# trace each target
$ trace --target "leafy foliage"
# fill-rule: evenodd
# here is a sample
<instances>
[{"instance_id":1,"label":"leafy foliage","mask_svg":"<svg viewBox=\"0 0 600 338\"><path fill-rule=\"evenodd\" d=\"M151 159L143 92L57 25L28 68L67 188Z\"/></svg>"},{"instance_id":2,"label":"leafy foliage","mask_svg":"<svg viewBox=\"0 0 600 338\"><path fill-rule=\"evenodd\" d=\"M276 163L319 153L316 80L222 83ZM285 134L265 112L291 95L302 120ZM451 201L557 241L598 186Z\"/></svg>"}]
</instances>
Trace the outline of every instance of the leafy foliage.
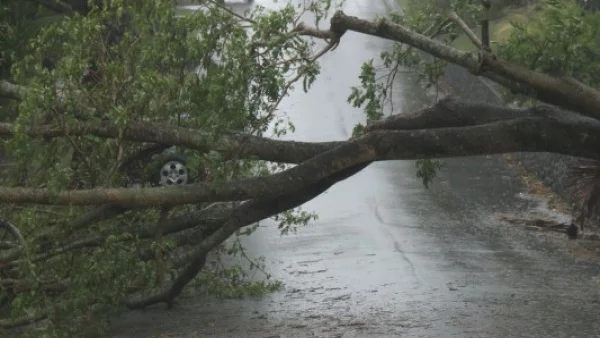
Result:
<instances>
[{"instance_id":1,"label":"leafy foliage","mask_svg":"<svg viewBox=\"0 0 600 338\"><path fill-rule=\"evenodd\" d=\"M367 118L367 122L380 119L383 115L383 100L385 96L385 89L381 83L378 83L376 76L376 71L373 65L373 59L363 64L360 77L362 88L354 87L351 88L351 93L348 98L347 101L353 105L353 107L363 107ZM363 126L359 124L353 129L353 135L357 135L361 132Z\"/></svg>"},{"instance_id":2,"label":"leafy foliage","mask_svg":"<svg viewBox=\"0 0 600 338\"><path fill-rule=\"evenodd\" d=\"M243 233L238 233L229 245L224 244L215 249L214 253L207 267L205 267L194 281L192 285L195 294L215 296L221 298L240 298L246 295L254 297L259 297L264 295L269 292L277 291L281 289L283 285L280 281L276 281L271 280L271 275L266 270L265 257L259 257L255 259L248 256L241 241L241 236L248 236L256 230L258 223ZM263 274L266 278L264 281L256 278L257 273ZM233 260L239 258L248 263L244 265Z\"/></svg>"},{"instance_id":3,"label":"leafy foliage","mask_svg":"<svg viewBox=\"0 0 600 338\"><path fill-rule=\"evenodd\" d=\"M524 24L514 23L514 29L509 38L498 45L498 54L503 58L534 70L556 76L569 76L594 87L600 87L600 65L597 61L600 50L600 32L599 28L600 18L600 13L596 12L584 11L579 2L572 0L563 1L557 0L544 0L540 10L534 19ZM521 97L520 102L527 101Z\"/></svg>"},{"instance_id":4,"label":"leafy foliage","mask_svg":"<svg viewBox=\"0 0 600 338\"><path fill-rule=\"evenodd\" d=\"M498 45L498 54L502 57L515 63L543 73L558 77L570 77L596 88L600 88L600 64L597 59L600 54L600 12L585 10L586 2L571 0L567 1L549 0L544 0L535 18L526 23L519 24L513 23L514 29L508 39ZM581 159L571 165L568 174L569 189L579 211L578 220L582 222L598 215L600 187L597 174L599 162ZM535 103L535 98L517 95L505 91L505 98L522 105Z\"/></svg>"},{"instance_id":5,"label":"leafy foliage","mask_svg":"<svg viewBox=\"0 0 600 338\"><path fill-rule=\"evenodd\" d=\"M14 60L20 58L23 54L23 46L20 42L29 38L35 34L37 25L33 24L36 18L37 10L35 5L28 1L9 0L3 1L0 7L0 78L7 78L10 74L10 68Z\"/></svg>"},{"instance_id":6,"label":"leafy foliage","mask_svg":"<svg viewBox=\"0 0 600 338\"><path fill-rule=\"evenodd\" d=\"M392 100L393 87L396 81L397 74L403 69L409 69L417 75L417 80L427 89L431 88L443 74L447 63L439 59L434 58L406 45L394 43L389 51L381 52L382 69L376 69L373 59L363 63L361 75L361 88L354 87L348 99L355 107L363 107L367 121L381 119L384 115L385 100ZM456 39L461 32L460 28L447 22L447 14L451 10L461 14L462 18L470 24L474 24L479 19L480 6L469 1L450 1L429 0L425 1L416 1L402 2L403 9L402 13L392 10L387 19L392 22L401 24L413 30L435 38L439 38L442 42L449 43ZM438 170L443 165L440 160L421 159L415 162L418 177L422 179L426 188L434 178ZM353 135L357 136L363 132L364 126L359 124L353 129Z\"/></svg>"},{"instance_id":7,"label":"leafy foliage","mask_svg":"<svg viewBox=\"0 0 600 338\"><path fill-rule=\"evenodd\" d=\"M57 17L27 37L2 34L1 77L12 76L14 80L29 86L26 95L15 110L16 135L3 143L12 163L3 173L3 185L45 187L54 190L141 185L151 185L142 172L152 167L147 157L124 169L122 163L142 150L141 145L119 139L112 140L89 136L46 140L29 138L23 132L32 126L43 125L65 130L82 121L99 125L108 120L124 128L134 121L152 122L159 126L178 126L200 129L215 135L227 131L240 131L261 136L272 124L279 135L294 127L276 115L277 105L293 86L290 77L297 76L307 91L319 72L318 65L310 60L313 44L287 33L290 24L303 9L289 5L278 11L269 11L259 6L243 20L213 1L200 1L200 10L181 13L170 0L148 1L108 0L91 4L90 12ZM0 278L17 280L30 286L18 291L6 287L1 316L8 320L43 315L49 317L45 325L30 328L29 334L36 337L61 337L76 336L91 308L119 308L131 294L142 291L146 294L163 286L165 278L163 258L175 259L189 249L181 239L184 231L177 237L158 235L162 210L134 210L90 226L84 224L74 225L72 220L87 214L91 210L72 207L61 208L10 206L2 210L3 217L16 224L26 240L22 251L15 249L0 257L0 261L17 265ZM260 261L246 255L237 239L231 248L212 251L212 262L219 262L225 256L242 257L250 263L249 267L208 264L195 281L203 292L225 296L258 295L281 286L276 282L259 280L247 272L257 271L270 277ZM177 149L185 154L194 176L205 169L214 183L278 171L283 167L255 161L232 160L230 154L206 153ZM0 16L9 17L15 6L22 8L17 21L3 20L2 32L9 32L40 16L38 6L23 6L20 0L2 5ZM276 218L284 234L315 218L314 214L300 210L291 210ZM187 214L205 206L172 207L168 212L170 217ZM314 1L309 8L321 17L331 5L330 1ZM57 292L44 292L42 285L69 285ZM145 232L157 232L157 237L139 236ZM179 268L167 264L166 269L173 273ZM250 234L257 228L248 226L243 233ZM17 49L17 38L22 44L23 50Z\"/></svg>"},{"instance_id":8,"label":"leafy foliage","mask_svg":"<svg viewBox=\"0 0 600 338\"><path fill-rule=\"evenodd\" d=\"M453 11L459 14L466 24L472 27L478 24L481 17L481 5L477 2L461 0L445 1L433 0L415 2L409 1L403 9L403 13L397 13L391 17L393 22L400 23L416 31L437 39L445 43L451 43L462 33L461 29L454 24L448 22L447 17L449 12ZM444 71L444 67L447 63L432 57L406 45L394 44L391 51L382 54L383 65L391 71L395 71L400 67L409 68L416 73L420 82L428 89L435 84ZM388 81L389 86L393 82Z\"/></svg>"},{"instance_id":9,"label":"leafy foliage","mask_svg":"<svg viewBox=\"0 0 600 338\"><path fill-rule=\"evenodd\" d=\"M570 76L594 87L600 87L600 64L596 61L600 53L598 36L600 19L599 12L584 11L580 1L543 0L540 5L541 10L532 21L524 24L513 23L515 29L508 40L498 43L497 52L500 57L534 70L558 76ZM447 63L423 53L407 45L394 44L390 51L382 53L381 58L383 66L388 72L385 81L377 80L372 59L363 65L362 88L353 88L349 99L356 106L363 106L368 120L381 118L383 110L383 103L392 91L396 75L403 68L408 68L416 73L419 81L427 88L431 88L444 72ZM450 1L428 0L402 2L403 8L402 13L392 11L387 19L413 29L447 44L451 43L463 33L457 25L448 23L447 16L450 11L455 11L468 26L477 27L482 14L481 5L477 2L457 0ZM417 176L423 180L423 184L427 187L443 164L438 160L421 159L416 162ZM519 1L495 1L492 10L498 16L504 6L525 5ZM520 102L532 101L529 96L516 96L505 92L505 99ZM354 136L362 133L364 126L358 124L353 131Z\"/></svg>"},{"instance_id":10,"label":"leafy foliage","mask_svg":"<svg viewBox=\"0 0 600 338\"><path fill-rule=\"evenodd\" d=\"M435 177L439 169L443 168L443 162L437 160L425 159L421 159L414 162L417 169L417 177L421 178L424 186L428 188L430 184Z\"/></svg>"}]
</instances>

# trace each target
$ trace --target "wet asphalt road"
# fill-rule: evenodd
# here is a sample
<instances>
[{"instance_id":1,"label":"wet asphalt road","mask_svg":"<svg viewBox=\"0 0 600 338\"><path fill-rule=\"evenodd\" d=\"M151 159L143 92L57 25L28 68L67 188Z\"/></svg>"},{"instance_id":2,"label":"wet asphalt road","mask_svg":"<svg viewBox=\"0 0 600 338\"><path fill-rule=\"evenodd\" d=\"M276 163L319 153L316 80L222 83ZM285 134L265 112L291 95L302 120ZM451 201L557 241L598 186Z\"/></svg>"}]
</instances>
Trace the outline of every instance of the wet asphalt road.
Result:
<instances>
[{"instance_id":1,"label":"wet asphalt road","mask_svg":"<svg viewBox=\"0 0 600 338\"><path fill-rule=\"evenodd\" d=\"M508 337L600 337L600 306L596 276L600 271L598 263L573 259L564 249L579 244L558 235L541 235L497 222L494 213L515 212L532 209L546 210L539 202L519 197L525 188L498 156L447 160L440 175L428 190L417 180L413 161L393 161L374 164L355 176L338 184L302 208L318 212L320 218L293 235L281 236L272 222L263 222L258 232L245 242L252 254L265 255L273 276L285 282L285 290L259 300L230 300L223 303L200 299L186 299L170 311L160 307L127 314L114 325L112 337ZM282 106L296 125L296 133L287 137L310 141L342 140L348 138L355 124L364 120L362 113L345 102L351 86L357 85L361 63L380 54L388 42L347 32L338 49L322 58L322 75L308 94L298 90ZM403 111L418 108L436 98L425 94L407 77L400 80L395 107ZM363 17L385 12L384 1L348 0L344 12ZM257 4L268 5L268 0L256 0Z\"/></svg>"}]
</instances>

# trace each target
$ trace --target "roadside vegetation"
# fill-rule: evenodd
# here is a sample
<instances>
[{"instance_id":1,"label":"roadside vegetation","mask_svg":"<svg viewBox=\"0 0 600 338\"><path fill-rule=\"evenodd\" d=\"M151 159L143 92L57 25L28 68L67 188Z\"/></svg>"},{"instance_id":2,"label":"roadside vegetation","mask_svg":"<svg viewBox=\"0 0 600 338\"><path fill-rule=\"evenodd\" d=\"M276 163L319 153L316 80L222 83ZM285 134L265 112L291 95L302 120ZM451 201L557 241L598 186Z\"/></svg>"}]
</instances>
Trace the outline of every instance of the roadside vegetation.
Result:
<instances>
[{"instance_id":1,"label":"roadside vegetation","mask_svg":"<svg viewBox=\"0 0 600 338\"><path fill-rule=\"evenodd\" d=\"M260 258L247 256L239 237L251 235L263 219L275 219L284 235L318 217L300 206L377 160L417 160L418 172L426 187L440 167L439 158L528 151L561 153L587 159L578 176L583 211L595 210L599 196L596 160L600 159L600 92L598 12L584 10L578 1L546 0L536 2L535 15L510 29L502 19L493 25L500 36L488 52L478 41L460 41L466 30L477 32L482 7L468 0L427 0L406 2L405 12L391 11L385 20L360 20L336 10L335 4L326 0L305 1L303 6L290 4L275 12L258 6L242 16L217 1L199 0L200 11L179 11L170 0L73 0L56 1L10 0L0 4L0 135L2 142L0 201L0 330L20 329L28 337L75 337L100 334L107 315L126 309L137 309L160 303L171 305L184 291L229 297L258 296L281 287ZM308 91L319 73L319 59L343 42L347 30L393 41L393 47L378 60L367 60L363 66L360 87L349 89L348 104L364 108L365 118L348 141L308 143L278 140L278 136L293 131L293 121L286 120L277 106L294 87ZM388 93L402 67L415 70L426 87L435 83L450 62L504 86L506 100L519 102L524 108L498 107L449 98L410 114L384 116ZM317 22L304 22L304 12L313 12ZM379 79L381 63L387 75Z\"/></svg>"},{"instance_id":2,"label":"roadside vegetation","mask_svg":"<svg viewBox=\"0 0 600 338\"><path fill-rule=\"evenodd\" d=\"M539 0L525 1L491 1L492 5L488 15L490 19L490 47L500 57L531 69L556 76L587 79L583 82L598 88L597 76L600 72L596 69L597 63L595 59L600 51L597 24L600 20L597 10L600 2L594 1L543 1ZM598 180L596 162L584 160L577 163L570 170L571 189L561 196L553 194L537 179L523 167L518 165L510 154L505 155L511 166L518 166L531 190L549 198L551 208L575 214L581 223L596 215ZM453 10L439 5L445 2L411 2L407 4L407 14L411 16L438 16L450 21L447 14ZM532 107L540 101L528 95L523 95L496 83L490 83L495 89L499 89L507 103ZM455 13L472 13L470 25L479 29L479 21L484 16L481 5L477 3L465 3L464 9L459 9L458 2L454 2ZM451 45L459 49L476 52L479 47L463 32L456 36L443 36L451 40ZM425 75L429 72L427 84L432 83L431 79L440 73L422 68ZM565 199L569 195L576 205L574 209ZM435 11L440 7L444 9Z\"/></svg>"},{"instance_id":3,"label":"roadside vegetation","mask_svg":"<svg viewBox=\"0 0 600 338\"><path fill-rule=\"evenodd\" d=\"M524 3L510 4L502 8L495 8L490 15L490 35L492 48L499 44L507 41L515 30L515 26L524 25L536 18L542 8L540 1L533 1ZM474 45L465 34L462 34L454 41L453 46L465 50L476 51L478 47Z\"/></svg>"}]
</instances>

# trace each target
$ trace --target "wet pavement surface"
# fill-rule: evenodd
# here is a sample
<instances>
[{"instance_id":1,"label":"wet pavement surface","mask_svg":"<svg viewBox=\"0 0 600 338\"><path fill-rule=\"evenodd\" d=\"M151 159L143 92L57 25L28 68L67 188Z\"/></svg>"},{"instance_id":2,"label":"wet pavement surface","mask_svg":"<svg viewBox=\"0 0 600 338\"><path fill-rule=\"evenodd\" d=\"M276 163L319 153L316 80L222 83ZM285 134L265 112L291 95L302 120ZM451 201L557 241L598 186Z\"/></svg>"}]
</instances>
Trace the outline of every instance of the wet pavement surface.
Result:
<instances>
[{"instance_id":1,"label":"wet pavement surface","mask_svg":"<svg viewBox=\"0 0 600 338\"><path fill-rule=\"evenodd\" d=\"M285 290L260 299L216 301L197 298L182 299L174 308L167 310L162 306L126 314L114 324L111 337L417 337L600 337L600 307L599 286L595 278L600 272L600 264L570 256L567 249L578 245L577 241L567 241L565 235L533 233L498 221L494 213L510 213L544 208L538 201L521 197L525 189L516 174L497 156L446 160L444 168L428 190L417 177L413 161L393 161L374 164L303 206L305 210L318 212L319 219L287 236L281 236L273 222L263 222L257 233L245 241L250 253L265 256L272 275L285 283ZM357 85L361 62L377 57L387 42L347 32L338 49L323 58L321 76L309 93L295 92L282 106L296 125L296 133L286 137L312 141L348 139L355 124L364 120L362 112L345 103L352 85ZM396 108L408 111L422 106L433 100L407 78L401 80ZM347 14L364 17L386 11L383 1L352 0L343 8ZM267 6L267 0L256 2Z\"/></svg>"}]
</instances>

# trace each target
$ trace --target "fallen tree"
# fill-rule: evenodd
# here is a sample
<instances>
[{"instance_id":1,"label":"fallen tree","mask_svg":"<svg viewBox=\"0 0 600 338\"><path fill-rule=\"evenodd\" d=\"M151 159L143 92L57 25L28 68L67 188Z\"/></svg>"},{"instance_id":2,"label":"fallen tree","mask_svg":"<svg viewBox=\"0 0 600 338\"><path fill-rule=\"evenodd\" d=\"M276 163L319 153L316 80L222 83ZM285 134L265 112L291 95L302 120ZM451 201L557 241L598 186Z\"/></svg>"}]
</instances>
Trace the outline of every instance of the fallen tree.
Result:
<instances>
[{"instance_id":1,"label":"fallen tree","mask_svg":"<svg viewBox=\"0 0 600 338\"><path fill-rule=\"evenodd\" d=\"M207 267L207 256L231 237L265 219L285 215L282 228L309 221L311 215L288 213L376 161L445 158L516 152L554 152L598 161L600 145L600 91L572 77L555 77L502 59L485 46L477 54L461 51L436 38L469 28L455 12L450 13L454 26L445 16L420 32L391 18L371 21L337 12L331 17L329 29L323 30L300 22L292 6L271 14L260 10L245 17L209 0L202 3L208 11L176 19L169 1L147 4L137 0L126 6L110 1L98 8L39 1L41 5L75 16L44 31L34 40L34 56L15 63L13 81L0 82L0 95L13 103L16 119L0 124L0 134L13 162L0 189L0 202L5 205L3 226L9 236L1 241L0 280L5 304L19 304L20 311L7 313L0 326L8 328L48 319L54 328L67 329L72 321L64 317L93 304L141 307L163 302L169 304ZM502 85L511 91L546 103L524 108L478 104L450 97L415 112L399 112L383 119L378 86L354 94L357 101L374 100L367 110L367 123L350 140L333 142L295 142L264 136L279 102L300 78L309 85L318 73L317 58L335 49L349 30L398 43L391 70L396 73L409 47L461 66ZM137 164L173 145L194 156L195 165L207 167L213 178L175 187L124 184ZM49 47L43 40L50 35L67 46L54 66L42 71L34 66L44 60ZM78 81L77 74L91 62L103 73L92 85ZM328 43L314 54L305 36L324 40ZM188 76L200 59L206 77ZM107 22L119 23L116 36L112 36ZM156 45L173 52L155 57ZM203 32L195 46L190 30ZM329 9L326 3L314 8L318 15ZM253 27L254 35L246 35L244 24ZM217 53L221 64L208 61ZM86 60L72 59L83 52ZM271 163L289 165L274 168Z\"/></svg>"}]
</instances>

